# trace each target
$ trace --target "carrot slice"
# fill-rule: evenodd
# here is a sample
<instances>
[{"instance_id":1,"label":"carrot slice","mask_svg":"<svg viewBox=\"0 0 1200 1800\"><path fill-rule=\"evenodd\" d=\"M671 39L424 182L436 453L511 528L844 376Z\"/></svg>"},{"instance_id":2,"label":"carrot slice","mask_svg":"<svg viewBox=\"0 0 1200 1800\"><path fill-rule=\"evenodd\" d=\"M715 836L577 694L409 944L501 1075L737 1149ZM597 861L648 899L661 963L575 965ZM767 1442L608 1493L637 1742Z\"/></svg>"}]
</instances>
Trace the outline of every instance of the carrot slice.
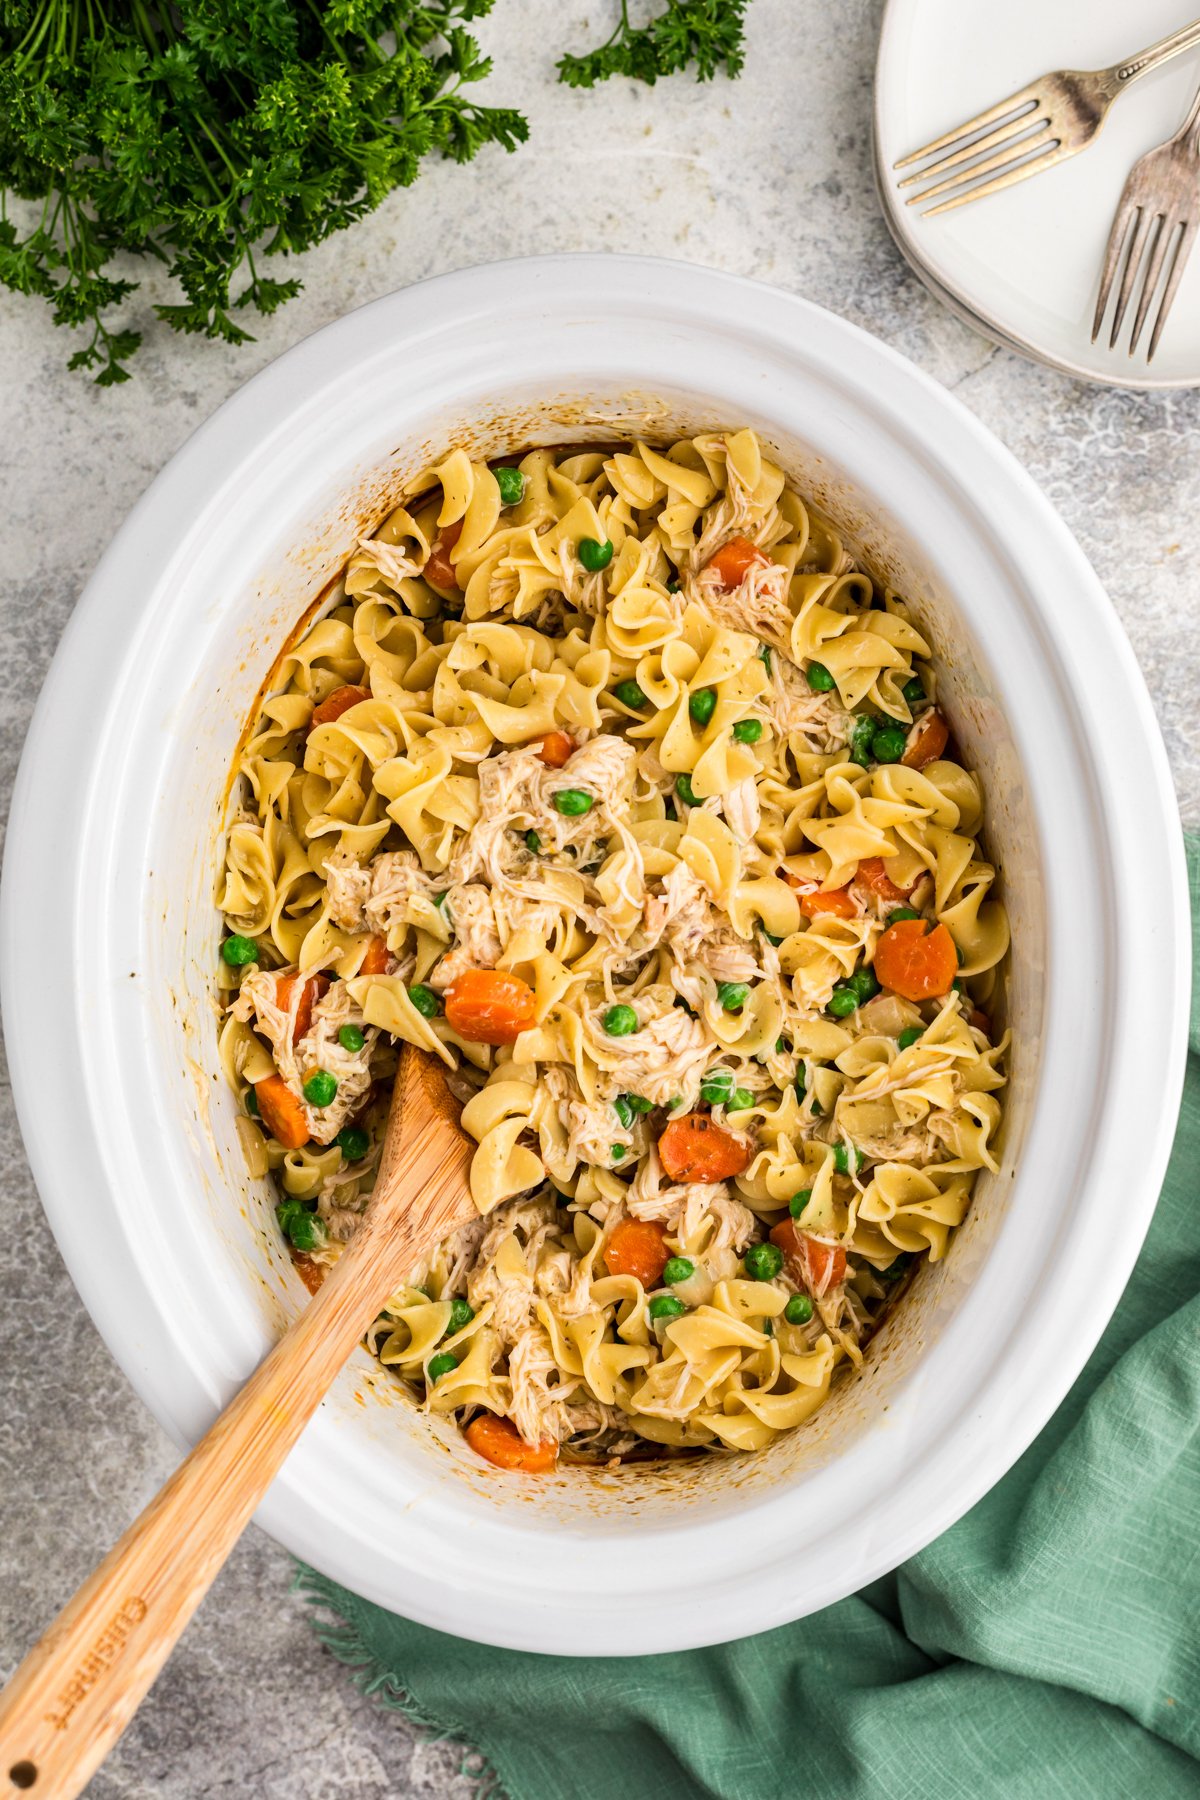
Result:
<instances>
[{"instance_id":1,"label":"carrot slice","mask_svg":"<svg viewBox=\"0 0 1200 1800\"><path fill-rule=\"evenodd\" d=\"M325 1273L324 1265L318 1264L305 1254L293 1253L292 1260L297 1272L310 1294L315 1295L321 1287Z\"/></svg>"},{"instance_id":2,"label":"carrot slice","mask_svg":"<svg viewBox=\"0 0 1200 1800\"><path fill-rule=\"evenodd\" d=\"M637 1278L645 1289L657 1287L670 1255L662 1225L656 1222L625 1218L616 1225L604 1249L604 1260L611 1275L631 1275Z\"/></svg>"},{"instance_id":3,"label":"carrot slice","mask_svg":"<svg viewBox=\"0 0 1200 1800\"><path fill-rule=\"evenodd\" d=\"M386 973L390 959L388 948L385 939L378 935L372 935L368 945L358 972L361 975L374 975Z\"/></svg>"},{"instance_id":4,"label":"carrot slice","mask_svg":"<svg viewBox=\"0 0 1200 1800\"><path fill-rule=\"evenodd\" d=\"M854 883L864 886L886 904L897 905L903 902L911 891L895 884L888 875L884 858L868 858L859 863Z\"/></svg>"},{"instance_id":5,"label":"carrot slice","mask_svg":"<svg viewBox=\"0 0 1200 1800\"><path fill-rule=\"evenodd\" d=\"M296 1010L292 1041L296 1043L306 1035L311 1026L313 1008L317 1000L326 993L330 985L329 978L321 973L306 979ZM276 983L276 1004L284 1011L290 1007L293 992L299 977L297 972L277 976Z\"/></svg>"},{"instance_id":6,"label":"carrot slice","mask_svg":"<svg viewBox=\"0 0 1200 1800\"><path fill-rule=\"evenodd\" d=\"M739 536L732 539L714 554L705 567L716 571L725 589L730 590L739 586L753 565L769 563L770 558L747 538Z\"/></svg>"},{"instance_id":7,"label":"carrot slice","mask_svg":"<svg viewBox=\"0 0 1200 1800\"><path fill-rule=\"evenodd\" d=\"M925 919L901 920L888 927L879 937L873 958L875 975L881 985L904 998L915 1002L944 995L949 991L957 973L957 954L953 938L944 923L929 930Z\"/></svg>"},{"instance_id":8,"label":"carrot slice","mask_svg":"<svg viewBox=\"0 0 1200 1800\"><path fill-rule=\"evenodd\" d=\"M512 1044L521 1032L532 1027L537 1022L534 991L519 977L492 969L471 968L463 971L445 993L445 1016L452 1029L466 1040L494 1045Z\"/></svg>"},{"instance_id":9,"label":"carrot slice","mask_svg":"<svg viewBox=\"0 0 1200 1800\"><path fill-rule=\"evenodd\" d=\"M436 587L444 589L457 589L459 585L450 552L457 543L463 527L463 520L444 526L434 541L423 571L425 578Z\"/></svg>"},{"instance_id":10,"label":"carrot slice","mask_svg":"<svg viewBox=\"0 0 1200 1800\"><path fill-rule=\"evenodd\" d=\"M991 1034L991 1024L989 1016L982 1009L974 1008L968 1016L968 1023L971 1027L980 1031L990 1040Z\"/></svg>"},{"instance_id":11,"label":"carrot slice","mask_svg":"<svg viewBox=\"0 0 1200 1800\"><path fill-rule=\"evenodd\" d=\"M262 1121L271 1135L287 1150L298 1149L309 1141L309 1132L302 1103L277 1073L254 1084L254 1089Z\"/></svg>"},{"instance_id":12,"label":"carrot slice","mask_svg":"<svg viewBox=\"0 0 1200 1800\"><path fill-rule=\"evenodd\" d=\"M790 1217L773 1228L770 1234L771 1240L780 1247L793 1266L799 1278L815 1297L821 1297L832 1287L838 1286L844 1281L847 1270L846 1253L840 1245L833 1245L800 1230Z\"/></svg>"},{"instance_id":13,"label":"carrot slice","mask_svg":"<svg viewBox=\"0 0 1200 1800\"><path fill-rule=\"evenodd\" d=\"M847 886L839 889L828 891L817 890L805 893L800 898L800 910L810 921L822 913L829 913L842 918L851 918L857 916L858 910Z\"/></svg>"},{"instance_id":14,"label":"carrot slice","mask_svg":"<svg viewBox=\"0 0 1200 1800\"><path fill-rule=\"evenodd\" d=\"M492 1414L485 1413L479 1415L466 1426L463 1435L473 1450L485 1460L498 1468L533 1473L551 1472L557 1464L558 1446L553 1439L533 1445L522 1439L510 1421Z\"/></svg>"},{"instance_id":15,"label":"carrot slice","mask_svg":"<svg viewBox=\"0 0 1200 1800\"><path fill-rule=\"evenodd\" d=\"M575 748L574 742L566 733L556 730L546 734L542 739L538 754L544 764L553 768L562 768L573 753Z\"/></svg>"},{"instance_id":16,"label":"carrot slice","mask_svg":"<svg viewBox=\"0 0 1200 1800\"><path fill-rule=\"evenodd\" d=\"M372 697L369 688L360 685L346 684L334 690L327 698L314 708L310 721L310 729L336 721L346 711Z\"/></svg>"},{"instance_id":17,"label":"carrot slice","mask_svg":"<svg viewBox=\"0 0 1200 1800\"><path fill-rule=\"evenodd\" d=\"M696 1113L669 1122L658 1141L658 1153L663 1166L674 1182L714 1182L730 1178L744 1171L752 1157L751 1147L716 1123L706 1114Z\"/></svg>"},{"instance_id":18,"label":"carrot slice","mask_svg":"<svg viewBox=\"0 0 1200 1800\"><path fill-rule=\"evenodd\" d=\"M904 765L916 769L923 769L927 764L940 758L949 740L949 726L939 708L934 708L926 713L915 729L901 760Z\"/></svg>"}]
</instances>

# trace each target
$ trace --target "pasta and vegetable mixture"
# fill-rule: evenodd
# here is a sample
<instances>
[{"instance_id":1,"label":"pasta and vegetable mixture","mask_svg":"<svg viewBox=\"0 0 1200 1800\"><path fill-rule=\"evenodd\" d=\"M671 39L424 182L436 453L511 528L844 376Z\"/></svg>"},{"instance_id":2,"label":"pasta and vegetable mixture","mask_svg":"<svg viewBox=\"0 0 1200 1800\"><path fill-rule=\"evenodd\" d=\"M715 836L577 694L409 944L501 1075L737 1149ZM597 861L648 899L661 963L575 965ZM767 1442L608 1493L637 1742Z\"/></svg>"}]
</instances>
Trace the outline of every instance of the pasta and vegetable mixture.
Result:
<instances>
[{"instance_id":1,"label":"pasta and vegetable mixture","mask_svg":"<svg viewBox=\"0 0 1200 1800\"><path fill-rule=\"evenodd\" d=\"M508 1469L762 1446L818 1409L840 1370L852 1368L917 1260L942 1258L981 1169L995 1169L1006 1039L995 1022L1009 931L981 845L981 784L961 763L937 699L930 645L899 597L875 584L772 464L753 432L744 429L656 447L538 449L493 467L455 448L353 554L322 615L287 653L243 747L222 887L222 1062L245 1101L240 1125L253 1171L276 1177L279 1224L311 1286L354 1233L372 1188L400 1040L443 1059L476 1146L470 1181L480 1217L437 1248L375 1322L369 1344L427 1409L455 1417L478 1454Z\"/></svg>"}]
</instances>

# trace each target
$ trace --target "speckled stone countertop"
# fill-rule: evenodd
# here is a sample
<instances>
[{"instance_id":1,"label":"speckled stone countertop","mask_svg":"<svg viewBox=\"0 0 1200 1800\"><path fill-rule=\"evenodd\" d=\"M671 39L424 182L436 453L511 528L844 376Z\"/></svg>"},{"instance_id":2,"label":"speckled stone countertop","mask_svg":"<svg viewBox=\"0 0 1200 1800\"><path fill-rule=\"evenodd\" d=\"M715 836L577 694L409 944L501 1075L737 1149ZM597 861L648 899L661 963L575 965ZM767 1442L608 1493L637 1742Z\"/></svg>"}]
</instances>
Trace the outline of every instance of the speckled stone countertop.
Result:
<instances>
[{"instance_id":1,"label":"speckled stone countertop","mask_svg":"<svg viewBox=\"0 0 1200 1800\"><path fill-rule=\"evenodd\" d=\"M166 297L161 281L147 284L133 306L148 335L133 383L106 394L64 368L68 346L39 303L0 299L0 463L3 473L0 789L7 800L33 703L76 596L122 517L189 433L256 369L314 329L399 285L472 263L557 249L658 253L757 277L817 301L892 344L954 391L1029 468L1083 543L1134 643L1166 737L1186 823L1200 826L1200 455L1200 391L1145 396L1080 385L995 348L940 308L895 252L876 205L871 176L869 108L881 0L753 0L748 65L741 82L701 87L686 79L575 94L553 83L553 56L606 34L616 1L500 0L481 34L497 56L488 98L520 104L531 118L531 143L513 159L491 152L464 170L446 164L299 263L306 290L241 350L173 336L149 318L149 301ZM420 1744L403 1719L364 1700L311 1634L283 1551L251 1529L125 1739L88 1791L94 1800L155 1796L330 1797L468 1796L475 1787L454 1747ZM0 1467L0 1673L4 1673L173 1467L174 1453L110 1359L76 1297L41 1214L4 1080L0 1090L0 1234L10 1249L0 1265ZM30 920L30 954L49 952Z\"/></svg>"}]
</instances>

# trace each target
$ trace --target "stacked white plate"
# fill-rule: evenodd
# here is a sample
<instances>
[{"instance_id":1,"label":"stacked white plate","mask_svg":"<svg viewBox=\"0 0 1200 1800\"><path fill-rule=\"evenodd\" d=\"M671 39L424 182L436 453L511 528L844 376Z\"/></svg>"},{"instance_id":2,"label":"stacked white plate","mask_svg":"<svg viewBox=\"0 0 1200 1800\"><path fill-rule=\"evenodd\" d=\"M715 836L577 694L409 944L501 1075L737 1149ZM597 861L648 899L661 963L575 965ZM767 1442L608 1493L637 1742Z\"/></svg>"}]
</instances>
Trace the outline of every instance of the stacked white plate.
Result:
<instances>
[{"instance_id":1,"label":"stacked white plate","mask_svg":"<svg viewBox=\"0 0 1200 1800\"><path fill-rule=\"evenodd\" d=\"M874 119L876 175L885 217L900 249L925 284L952 310L996 341L1079 378L1114 386L1148 389L1200 385L1200 253L1189 265L1153 363L1145 362L1146 335L1136 356L1128 355L1128 321L1119 346L1110 349L1106 330L1093 346L1091 329L1103 253L1126 175L1135 160L1178 128L1200 81L1200 51L1194 50L1143 77L1116 101L1098 139L1062 165L967 206L928 219L907 202L893 164L911 152L1052 69L1107 67L1165 36L1200 13L1195 0L1146 0L1134 9L1121 0L1008 0L1003 8L962 7L961 0L888 0L878 56Z\"/></svg>"}]
</instances>

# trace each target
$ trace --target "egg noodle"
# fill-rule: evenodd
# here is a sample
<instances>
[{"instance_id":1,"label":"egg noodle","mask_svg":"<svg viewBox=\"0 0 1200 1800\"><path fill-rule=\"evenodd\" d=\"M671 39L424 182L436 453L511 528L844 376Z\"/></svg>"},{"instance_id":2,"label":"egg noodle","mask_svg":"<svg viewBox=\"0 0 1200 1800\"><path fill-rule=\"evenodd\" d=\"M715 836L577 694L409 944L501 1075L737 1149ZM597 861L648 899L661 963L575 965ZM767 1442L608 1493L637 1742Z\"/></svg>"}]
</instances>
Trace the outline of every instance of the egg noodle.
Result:
<instances>
[{"instance_id":1,"label":"egg noodle","mask_svg":"<svg viewBox=\"0 0 1200 1800\"><path fill-rule=\"evenodd\" d=\"M355 1231L374 1180L398 1041L418 1046L445 1062L476 1148L470 1185L481 1216L435 1250L375 1322L370 1345L429 1411L454 1415L475 1449L502 1467L545 1469L560 1455L609 1459L706 1449L755 1450L812 1415L862 1349L916 1261L941 1259L982 1168L994 1170L1007 1037L995 1026L1009 931L980 842L982 789L959 759L937 698L930 643L897 595L878 586L787 482L749 429L652 448L541 448L492 467L455 448L355 551L318 619L286 654L244 744L222 883L222 1065L243 1100L239 1127L252 1173L274 1175L280 1224L311 1286Z\"/></svg>"}]
</instances>

